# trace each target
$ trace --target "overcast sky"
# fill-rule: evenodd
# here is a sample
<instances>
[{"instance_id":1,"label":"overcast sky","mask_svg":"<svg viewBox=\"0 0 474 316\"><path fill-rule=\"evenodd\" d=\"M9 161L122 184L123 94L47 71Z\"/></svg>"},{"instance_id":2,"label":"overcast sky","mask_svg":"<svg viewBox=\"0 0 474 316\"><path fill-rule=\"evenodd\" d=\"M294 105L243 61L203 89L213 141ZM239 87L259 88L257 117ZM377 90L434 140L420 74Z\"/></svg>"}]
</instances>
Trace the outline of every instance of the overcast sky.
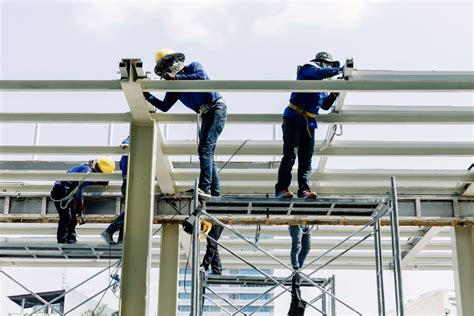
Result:
<instances>
[{"instance_id":1,"label":"overcast sky","mask_svg":"<svg viewBox=\"0 0 474 316\"><path fill-rule=\"evenodd\" d=\"M1 0L0 13L0 73L0 79L118 79L118 62L125 57L140 57L148 70L152 71L155 51L167 47L185 53L187 62L200 61L213 79L294 79L297 65L311 60L317 51L325 50L342 61L347 57L353 57L357 69L473 71L473 1L327 1L202 1L196 2L172 1L11 1ZM0 112L127 112L128 108L123 93L0 93ZM341 139L473 141L473 126L376 126L364 127L347 125ZM350 93L346 99L346 104L402 105L473 106L473 93L422 93ZM328 168L376 167L466 169L472 160L467 158L330 158ZM81 130L81 125L65 126L45 123L41 131L40 145L106 145L107 126L95 124ZM224 93L229 113L281 113L287 104L288 93ZM353 284L349 272L336 274L349 289L341 289L347 300L357 298L356 305L369 314L375 313L375 285L372 272L356 272L359 281L369 278L370 284ZM432 288L453 288L451 273L423 272L415 275L406 281L407 298L412 298ZM0 145L25 145L33 143L34 126L25 124L0 124ZM241 128L227 126L221 139L242 139ZM271 128L255 127L248 132L263 139L271 138ZM194 128L184 131L170 130L170 138L194 138ZM122 125L116 128L114 140L117 144L128 134L128 126ZM6 295L10 286L1 282L2 297ZM170 111L188 112L180 103ZM318 133L318 139L324 138L325 130L323 126ZM35 284L36 289L47 290L44 284ZM22 269L11 269L12 273L21 274ZM364 292L371 294L364 302Z\"/></svg>"}]
</instances>

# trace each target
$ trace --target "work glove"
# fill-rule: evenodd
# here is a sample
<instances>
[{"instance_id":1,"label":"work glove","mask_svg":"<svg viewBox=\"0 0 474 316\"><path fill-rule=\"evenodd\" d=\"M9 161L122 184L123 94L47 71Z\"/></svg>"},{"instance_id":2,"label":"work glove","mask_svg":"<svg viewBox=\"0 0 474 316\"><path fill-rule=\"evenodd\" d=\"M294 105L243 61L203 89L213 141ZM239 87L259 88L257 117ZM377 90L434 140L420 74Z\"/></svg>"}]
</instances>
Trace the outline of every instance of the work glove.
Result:
<instances>
[{"instance_id":1,"label":"work glove","mask_svg":"<svg viewBox=\"0 0 474 316\"><path fill-rule=\"evenodd\" d=\"M163 75L163 79L168 80L176 80L176 75L173 73L168 72Z\"/></svg>"}]
</instances>

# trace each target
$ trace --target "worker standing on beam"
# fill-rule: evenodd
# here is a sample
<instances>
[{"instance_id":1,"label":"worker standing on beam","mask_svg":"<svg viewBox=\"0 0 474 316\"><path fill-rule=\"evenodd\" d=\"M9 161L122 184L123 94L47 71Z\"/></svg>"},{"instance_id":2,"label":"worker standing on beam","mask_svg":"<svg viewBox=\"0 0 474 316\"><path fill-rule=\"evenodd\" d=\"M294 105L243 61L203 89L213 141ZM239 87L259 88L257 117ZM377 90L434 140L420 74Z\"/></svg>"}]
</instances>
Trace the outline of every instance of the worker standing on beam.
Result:
<instances>
[{"instance_id":1,"label":"worker standing on beam","mask_svg":"<svg viewBox=\"0 0 474 316\"><path fill-rule=\"evenodd\" d=\"M315 130L317 127L316 117L320 108L325 110L329 110L339 94L318 92L306 93L294 92L291 95L289 104L284 111L282 128L283 134L283 155L278 173L278 180L275 186L276 197L285 198L293 198L293 193L289 190L292 176L291 172L297 156L298 156L298 169L297 173L298 181L298 187L297 196L307 199L315 199L318 195L310 190L311 174L311 162L314 150L315 140ZM338 61L333 61L332 56L326 52L319 52L313 60L297 68L297 80L323 80L334 76L342 72L343 68Z\"/></svg>"},{"instance_id":2,"label":"worker standing on beam","mask_svg":"<svg viewBox=\"0 0 474 316\"><path fill-rule=\"evenodd\" d=\"M59 219L57 233L57 239L58 243L66 243L71 244L77 242L77 236L75 229L77 222L77 216L82 214L84 207L83 190L90 185L107 185L108 181L84 181L88 173L112 173L115 168L115 164L112 159L105 157L101 157L82 164L78 165L68 170L67 173L86 173L81 181L56 181L51 192L51 196L59 215Z\"/></svg>"},{"instance_id":3,"label":"worker standing on beam","mask_svg":"<svg viewBox=\"0 0 474 316\"><path fill-rule=\"evenodd\" d=\"M219 92L167 92L162 100L160 100L148 92L144 92L145 99L161 111L166 112L179 100L187 107L200 115L201 125L199 136L198 154L200 161L200 172L198 192L201 198L207 199L213 196L220 196L221 189L218 172L215 164L214 157L217 141L225 125L227 115L226 110L226 106L222 97ZM185 56L181 53L176 53L169 49L163 49L158 51L155 57L156 64L154 71L157 75L166 80L210 80L202 65L197 62L193 62L188 65L184 64Z\"/></svg>"},{"instance_id":4,"label":"worker standing on beam","mask_svg":"<svg viewBox=\"0 0 474 316\"><path fill-rule=\"evenodd\" d=\"M100 235L105 242L111 244L116 244L113 238L113 234L119 230L119 234L117 244L123 244L123 232L125 213L123 210L108 227ZM122 175L122 179L121 192L124 200L126 196L126 190L128 170L128 154L126 154L121 157L119 164L121 171ZM125 149L129 147L130 137L129 135L126 139L124 139L120 145L121 149Z\"/></svg>"}]
</instances>

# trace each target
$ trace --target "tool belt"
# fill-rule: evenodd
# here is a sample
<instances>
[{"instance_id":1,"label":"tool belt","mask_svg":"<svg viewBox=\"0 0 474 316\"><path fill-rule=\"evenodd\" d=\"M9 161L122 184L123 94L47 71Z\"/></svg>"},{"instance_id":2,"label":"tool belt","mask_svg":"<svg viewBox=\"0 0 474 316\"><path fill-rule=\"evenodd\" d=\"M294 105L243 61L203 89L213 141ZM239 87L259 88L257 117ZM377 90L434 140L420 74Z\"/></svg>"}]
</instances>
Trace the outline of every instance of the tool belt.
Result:
<instances>
[{"instance_id":1,"label":"tool belt","mask_svg":"<svg viewBox=\"0 0 474 316\"><path fill-rule=\"evenodd\" d=\"M210 111L208 110L215 109L221 109L225 107L222 105L218 105L218 103L220 103L224 104L224 100L222 98L218 99L218 100L201 105L198 110L199 114L205 114Z\"/></svg>"},{"instance_id":2,"label":"tool belt","mask_svg":"<svg viewBox=\"0 0 474 316\"><path fill-rule=\"evenodd\" d=\"M317 116L316 114L305 110L303 107L293 104L290 102L288 106L288 107L296 112L296 113L304 118L306 122L306 125L307 131L310 137L312 137L311 131L309 127L309 119L307 118L316 118Z\"/></svg>"}]
</instances>

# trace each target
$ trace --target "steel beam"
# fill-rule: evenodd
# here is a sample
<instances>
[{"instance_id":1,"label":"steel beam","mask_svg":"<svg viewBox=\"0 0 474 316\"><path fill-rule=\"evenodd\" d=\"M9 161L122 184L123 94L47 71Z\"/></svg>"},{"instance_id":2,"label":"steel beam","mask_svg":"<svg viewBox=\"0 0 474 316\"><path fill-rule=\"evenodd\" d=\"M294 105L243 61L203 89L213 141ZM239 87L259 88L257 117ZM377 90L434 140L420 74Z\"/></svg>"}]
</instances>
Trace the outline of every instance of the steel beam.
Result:
<instances>
[{"instance_id":1,"label":"steel beam","mask_svg":"<svg viewBox=\"0 0 474 316\"><path fill-rule=\"evenodd\" d=\"M40 155L121 155L128 152L128 149L123 149L118 146L0 146L0 152L3 154L15 154L22 155L24 154L29 155L33 154Z\"/></svg>"},{"instance_id":2,"label":"steel beam","mask_svg":"<svg viewBox=\"0 0 474 316\"><path fill-rule=\"evenodd\" d=\"M408 252L403 256L402 261L402 266L403 268L407 266L423 249L425 249L426 246L431 243L432 239L438 235L438 233L443 229L439 227L431 227L425 232L424 236L420 238Z\"/></svg>"},{"instance_id":3,"label":"steel beam","mask_svg":"<svg viewBox=\"0 0 474 316\"><path fill-rule=\"evenodd\" d=\"M457 227L452 230L453 254L453 259L456 293L456 299L457 313L459 316L466 315L474 315L474 246L474 227Z\"/></svg>"},{"instance_id":4,"label":"steel beam","mask_svg":"<svg viewBox=\"0 0 474 316\"><path fill-rule=\"evenodd\" d=\"M106 92L121 91L120 80L0 80L0 91L16 91L14 92L22 91L26 92L51 91L72 91L79 92L77 91L86 92Z\"/></svg>"},{"instance_id":5,"label":"steel beam","mask_svg":"<svg viewBox=\"0 0 474 316\"><path fill-rule=\"evenodd\" d=\"M120 315L148 315L148 304L149 276L151 260L151 232L154 208L155 174L155 124L143 125L132 123L130 137L131 137L130 146L129 173L134 175L128 179L126 202L125 236L123 250L123 261L120 302Z\"/></svg>"},{"instance_id":6,"label":"steel beam","mask_svg":"<svg viewBox=\"0 0 474 316\"><path fill-rule=\"evenodd\" d=\"M474 73L465 71L464 75L459 75L459 77L449 77L437 76L433 73L433 77L417 80L415 76L408 80L399 80L395 77L385 80L331 80L325 81L297 80L206 80L186 81L140 80L143 90L152 91L200 92L226 91L231 92L310 92L318 91L325 92L346 92L395 91L399 92L408 91L469 91L474 89Z\"/></svg>"},{"instance_id":7,"label":"steel beam","mask_svg":"<svg viewBox=\"0 0 474 316\"><path fill-rule=\"evenodd\" d=\"M474 124L474 114L472 106L398 106L376 105L346 105L344 110L337 113L329 113L318 116L318 123L323 124L333 123L362 124L455 124ZM131 121L132 117L130 113L1 113L0 123L126 123ZM227 124L281 124L281 113L263 113L247 114L229 113L227 119ZM172 113L150 113L152 118L164 124L196 124L196 114Z\"/></svg>"},{"instance_id":8,"label":"steel beam","mask_svg":"<svg viewBox=\"0 0 474 316\"><path fill-rule=\"evenodd\" d=\"M160 246L160 269L158 297L158 311L157 315L167 315L171 316L176 315L178 307L177 305L178 293L177 294L178 286L179 264L180 251L179 244L179 224L172 224L170 225L163 225Z\"/></svg>"},{"instance_id":9,"label":"steel beam","mask_svg":"<svg viewBox=\"0 0 474 316\"><path fill-rule=\"evenodd\" d=\"M448 142L444 143L428 141L424 142L375 141L338 141L331 146L323 149L324 145L320 140L315 147L315 155L318 156L474 156L474 147L472 142ZM281 141L267 141L251 140L241 149L237 155L247 155L272 156L281 154ZM195 145L195 141L191 140L178 141L168 141L163 149L164 154L171 155L196 155ZM221 141L216 150L216 155L232 155L241 144L241 141Z\"/></svg>"}]
</instances>

